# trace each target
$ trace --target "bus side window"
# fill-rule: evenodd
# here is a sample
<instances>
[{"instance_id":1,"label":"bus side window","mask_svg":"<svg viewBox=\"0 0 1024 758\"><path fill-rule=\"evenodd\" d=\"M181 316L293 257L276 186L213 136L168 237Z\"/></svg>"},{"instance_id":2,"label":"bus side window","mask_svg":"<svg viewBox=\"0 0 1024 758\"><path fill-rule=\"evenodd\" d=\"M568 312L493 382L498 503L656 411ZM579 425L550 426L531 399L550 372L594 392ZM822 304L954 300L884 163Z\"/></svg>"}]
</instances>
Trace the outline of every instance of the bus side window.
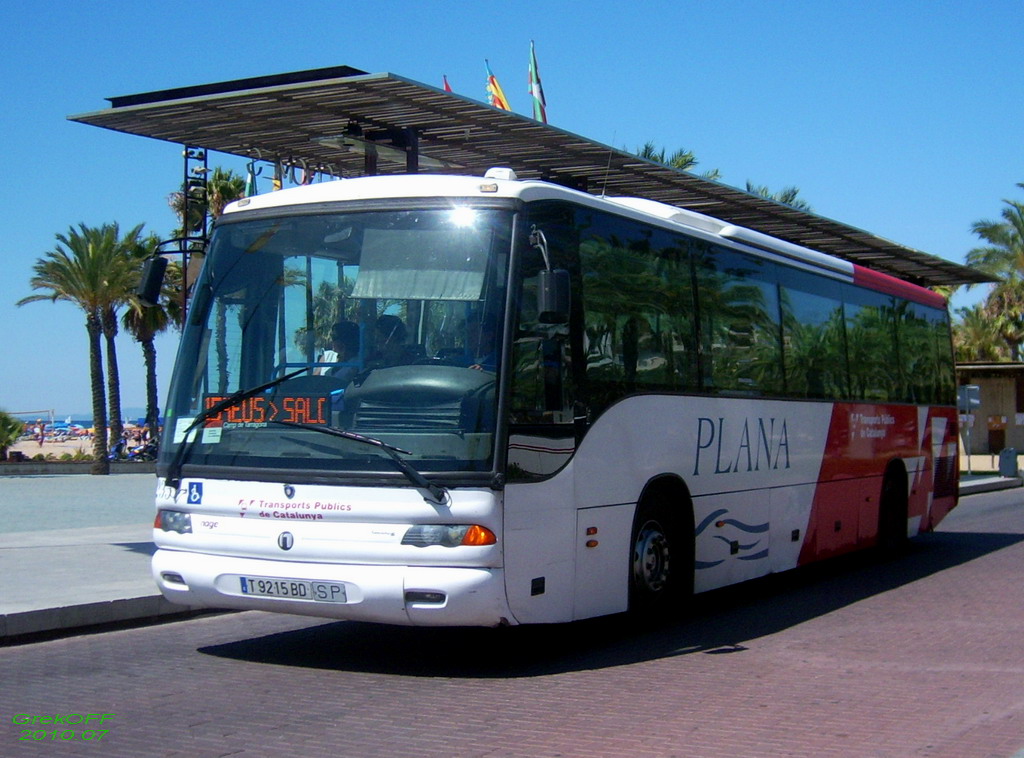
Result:
<instances>
[{"instance_id":1,"label":"bus side window","mask_svg":"<svg viewBox=\"0 0 1024 758\"><path fill-rule=\"evenodd\" d=\"M952 351L952 343L948 310L943 309L931 308L924 308L934 344L936 366L934 378L935 382L936 402L949 405L956 404L956 384L954 372L954 362L951 357Z\"/></svg>"},{"instance_id":2,"label":"bus side window","mask_svg":"<svg viewBox=\"0 0 1024 758\"><path fill-rule=\"evenodd\" d=\"M784 394L784 379L779 301L775 265L757 257L722 248L712 247L699 259L697 271L704 355L710 357L710 375L706 376L707 388L713 392L758 396Z\"/></svg>"},{"instance_id":3,"label":"bus side window","mask_svg":"<svg viewBox=\"0 0 1024 758\"><path fill-rule=\"evenodd\" d=\"M950 358L951 344L947 311L914 303L909 303L899 330L901 355L911 394L909 401L917 403L936 404L950 404L954 402L955 390L949 369L952 365Z\"/></svg>"},{"instance_id":4,"label":"bus side window","mask_svg":"<svg viewBox=\"0 0 1024 758\"><path fill-rule=\"evenodd\" d=\"M897 361L896 325L889 297L874 292L847 287L844 305L852 399L879 402L903 402L902 382L903 368Z\"/></svg>"},{"instance_id":5,"label":"bus side window","mask_svg":"<svg viewBox=\"0 0 1024 758\"><path fill-rule=\"evenodd\" d=\"M823 277L792 270L786 272L780 291L783 326L783 341L787 395L800 398L845 398L850 396L843 306L838 285Z\"/></svg>"},{"instance_id":6,"label":"bus side window","mask_svg":"<svg viewBox=\"0 0 1024 758\"><path fill-rule=\"evenodd\" d=\"M689 247L685 239L661 230L648 228L631 221L590 212L590 223L580 223L581 234L586 236L580 245L581 287L584 315L583 351L586 356L587 405L594 416L622 397L632 393L688 390L697 388L697 361Z\"/></svg>"}]
</instances>

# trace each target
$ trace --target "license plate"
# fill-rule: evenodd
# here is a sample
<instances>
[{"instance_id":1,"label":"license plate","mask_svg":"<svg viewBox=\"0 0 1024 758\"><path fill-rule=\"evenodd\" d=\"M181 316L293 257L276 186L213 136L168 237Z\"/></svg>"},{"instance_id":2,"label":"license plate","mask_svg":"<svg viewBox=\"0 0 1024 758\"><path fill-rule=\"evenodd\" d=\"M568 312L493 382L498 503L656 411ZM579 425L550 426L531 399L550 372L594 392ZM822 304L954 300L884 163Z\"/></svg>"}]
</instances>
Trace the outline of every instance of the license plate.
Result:
<instances>
[{"instance_id":1,"label":"license plate","mask_svg":"<svg viewBox=\"0 0 1024 758\"><path fill-rule=\"evenodd\" d=\"M271 577L243 576L239 580L242 594L248 595L340 603L346 603L346 592L343 583L288 579Z\"/></svg>"}]
</instances>

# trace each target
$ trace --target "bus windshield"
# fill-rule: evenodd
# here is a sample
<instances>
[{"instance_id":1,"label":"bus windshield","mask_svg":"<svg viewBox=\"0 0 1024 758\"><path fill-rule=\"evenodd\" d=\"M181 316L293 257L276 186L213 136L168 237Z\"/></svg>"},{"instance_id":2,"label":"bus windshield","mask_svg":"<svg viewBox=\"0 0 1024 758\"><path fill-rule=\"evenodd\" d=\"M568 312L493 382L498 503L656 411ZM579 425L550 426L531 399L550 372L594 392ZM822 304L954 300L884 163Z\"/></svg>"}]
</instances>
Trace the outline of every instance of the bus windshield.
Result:
<instances>
[{"instance_id":1,"label":"bus windshield","mask_svg":"<svg viewBox=\"0 0 1024 758\"><path fill-rule=\"evenodd\" d=\"M431 472L490 472L493 467L497 393L512 222L512 211L451 204L438 208L309 213L290 210L228 214L216 228L192 300L169 400L160 462L228 469L249 468L248 477L296 469L331 478L396 472L395 463L380 446L360 444L356 436L367 437L409 454L403 456L415 470ZM242 398L186 432L198 415L236 393ZM355 433L351 435L322 433L329 429Z\"/></svg>"}]
</instances>

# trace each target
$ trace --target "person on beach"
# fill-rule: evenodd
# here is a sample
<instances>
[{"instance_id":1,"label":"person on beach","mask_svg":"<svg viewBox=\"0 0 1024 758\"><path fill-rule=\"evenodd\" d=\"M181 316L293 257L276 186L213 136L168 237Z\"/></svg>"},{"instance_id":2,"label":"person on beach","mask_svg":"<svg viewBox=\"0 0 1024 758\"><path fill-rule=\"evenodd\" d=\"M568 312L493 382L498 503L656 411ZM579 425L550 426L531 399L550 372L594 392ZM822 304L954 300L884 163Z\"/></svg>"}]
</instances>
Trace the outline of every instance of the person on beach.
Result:
<instances>
[{"instance_id":1,"label":"person on beach","mask_svg":"<svg viewBox=\"0 0 1024 758\"><path fill-rule=\"evenodd\" d=\"M38 419L34 428L34 436L40 447L43 447L45 439L45 427L41 419Z\"/></svg>"}]
</instances>

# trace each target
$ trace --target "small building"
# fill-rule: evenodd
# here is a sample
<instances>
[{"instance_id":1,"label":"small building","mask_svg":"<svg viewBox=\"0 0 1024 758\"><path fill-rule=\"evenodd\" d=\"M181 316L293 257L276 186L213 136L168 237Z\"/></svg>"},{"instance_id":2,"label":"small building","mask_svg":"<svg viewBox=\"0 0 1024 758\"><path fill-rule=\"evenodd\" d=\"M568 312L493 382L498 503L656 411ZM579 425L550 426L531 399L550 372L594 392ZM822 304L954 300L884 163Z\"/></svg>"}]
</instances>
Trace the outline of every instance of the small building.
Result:
<instances>
[{"instance_id":1,"label":"small building","mask_svg":"<svg viewBox=\"0 0 1024 758\"><path fill-rule=\"evenodd\" d=\"M974 454L996 454L1008 447L1024 452L1024 363L1016 362L957 363L956 372L958 385L977 385L980 390L980 405L965 414L961 409L961 437L965 451Z\"/></svg>"}]
</instances>

